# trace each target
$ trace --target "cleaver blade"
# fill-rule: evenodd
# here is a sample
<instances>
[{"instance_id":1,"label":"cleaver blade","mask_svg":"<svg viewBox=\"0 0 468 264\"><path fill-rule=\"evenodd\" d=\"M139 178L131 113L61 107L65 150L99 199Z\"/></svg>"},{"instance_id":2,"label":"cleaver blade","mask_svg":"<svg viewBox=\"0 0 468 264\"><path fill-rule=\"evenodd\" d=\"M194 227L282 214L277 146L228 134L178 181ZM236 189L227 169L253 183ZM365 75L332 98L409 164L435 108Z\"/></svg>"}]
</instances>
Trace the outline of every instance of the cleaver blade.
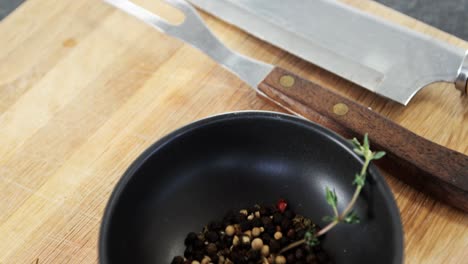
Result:
<instances>
[{"instance_id":1,"label":"cleaver blade","mask_svg":"<svg viewBox=\"0 0 468 264\"><path fill-rule=\"evenodd\" d=\"M384 20L335 0L199 0L187 0L197 7L259 38L382 96L389 98L405 106L419 90L431 83L438 82L451 82L463 94L467 94L468 68L468 55L467 51L424 34Z\"/></svg>"}]
</instances>

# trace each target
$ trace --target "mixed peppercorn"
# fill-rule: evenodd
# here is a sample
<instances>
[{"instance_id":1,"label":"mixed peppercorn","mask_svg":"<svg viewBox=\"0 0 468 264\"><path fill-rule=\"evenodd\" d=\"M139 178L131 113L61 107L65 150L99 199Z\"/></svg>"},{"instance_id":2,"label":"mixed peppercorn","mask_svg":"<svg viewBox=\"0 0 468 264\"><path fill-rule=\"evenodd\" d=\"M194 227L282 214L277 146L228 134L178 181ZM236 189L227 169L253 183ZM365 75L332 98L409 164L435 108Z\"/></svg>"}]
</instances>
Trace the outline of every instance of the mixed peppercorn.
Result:
<instances>
[{"instance_id":1,"label":"mixed peppercorn","mask_svg":"<svg viewBox=\"0 0 468 264\"><path fill-rule=\"evenodd\" d=\"M303 239L306 232L311 229L316 228L311 220L295 213L290 207L285 200L281 200L275 205L255 206L251 208L228 212L220 221L213 221L203 228L201 233L190 232L185 239L185 250L183 256L174 257L171 264L252 264L256 263L269 264L277 264L294 263L298 264L309 263L333 263L320 246L311 247L304 245L280 254L280 250L295 241Z\"/></svg>"}]
</instances>

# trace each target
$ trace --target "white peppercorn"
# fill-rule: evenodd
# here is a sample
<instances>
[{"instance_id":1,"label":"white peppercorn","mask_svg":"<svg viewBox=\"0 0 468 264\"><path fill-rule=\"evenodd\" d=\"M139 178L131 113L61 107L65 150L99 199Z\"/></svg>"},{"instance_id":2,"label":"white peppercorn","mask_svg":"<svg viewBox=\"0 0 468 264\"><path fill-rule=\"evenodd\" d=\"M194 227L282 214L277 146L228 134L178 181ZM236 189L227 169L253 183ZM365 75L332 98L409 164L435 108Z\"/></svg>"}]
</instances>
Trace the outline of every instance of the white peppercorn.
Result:
<instances>
[{"instance_id":1,"label":"white peppercorn","mask_svg":"<svg viewBox=\"0 0 468 264\"><path fill-rule=\"evenodd\" d=\"M229 225L225 228L225 232L227 236L233 236L235 232L235 230L234 226L230 225Z\"/></svg>"},{"instance_id":2,"label":"white peppercorn","mask_svg":"<svg viewBox=\"0 0 468 264\"><path fill-rule=\"evenodd\" d=\"M280 240L282 237L283 236L281 232L278 231L274 233L274 237L276 240Z\"/></svg>"},{"instance_id":3,"label":"white peppercorn","mask_svg":"<svg viewBox=\"0 0 468 264\"><path fill-rule=\"evenodd\" d=\"M261 229L257 227L255 227L251 230L253 231L251 232L253 237L258 237L260 234L261 233Z\"/></svg>"},{"instance_id":4,"label":"white peppercorn","mask_svg":"<svg viewBox=\"0 0 468 264\"><path fill-rule=\"evenodd\" d=\"M251 245L253 250L261 250L264 245L263 246L263 242L260 238L256 238L252 241Z\"/></svg>"},{"instance_id":5,"label":"white peppercorn","mask_svg":"<svg viewBox=\"0 0 468 264\"><path fill-rule=\"evenodd\" d=\"M280 255L276 256L275 260L275 264L286 264L286 258L284 256Z\"/></svg>"},{"instance_id":6,"label":"white peppercorn","mask_svg":"<svg viewBox=\"0 0 468 264\"><path fill-rule=\"evenodd\" d=\"M265 257L269 256L270 254L269 246L267 245L263 245L263 247L261 249L261 254Z\"/></svg>"}]
</instances>

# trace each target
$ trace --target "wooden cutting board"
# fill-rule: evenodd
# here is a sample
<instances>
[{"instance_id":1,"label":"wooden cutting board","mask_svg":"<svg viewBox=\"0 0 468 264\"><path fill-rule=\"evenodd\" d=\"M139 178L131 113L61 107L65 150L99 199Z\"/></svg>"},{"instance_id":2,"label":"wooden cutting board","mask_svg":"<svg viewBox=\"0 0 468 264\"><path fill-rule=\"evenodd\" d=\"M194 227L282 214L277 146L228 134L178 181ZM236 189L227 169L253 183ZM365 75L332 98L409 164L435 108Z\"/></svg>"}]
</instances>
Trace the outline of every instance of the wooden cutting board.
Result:
<instances>
[{"instance_id":1,"label":"wooden cutting board","mask_svg":"<svg viewBox=\"0 0 468 264\"><path fill-rule=\"evenodd\" d=\"M260 98L242 82L193 48L163 34L99 1L91 0L62 1L44 0L29 0L0 24L0 263L96 263L98 234L102 214L112 189L126 168L144 149L170 131L201 118L224 112L249 109L283 111ZM250 36L204 13L207 23L226 44L237 51L270 63L274 63L337 91L373 109L423 137L468 155L468 102L449 84L434 84L418 93L409 106L404 107L376 96L352 84ZM439 203L386 175L400 209L405 232L405 263L465 263L468 258L468 215ZM346 0L352 5L461 47L468 48L468 43L370 1ZM166 17L177 18L177 12L154 1L136 1Z\"/></svg>"}]
</instances>

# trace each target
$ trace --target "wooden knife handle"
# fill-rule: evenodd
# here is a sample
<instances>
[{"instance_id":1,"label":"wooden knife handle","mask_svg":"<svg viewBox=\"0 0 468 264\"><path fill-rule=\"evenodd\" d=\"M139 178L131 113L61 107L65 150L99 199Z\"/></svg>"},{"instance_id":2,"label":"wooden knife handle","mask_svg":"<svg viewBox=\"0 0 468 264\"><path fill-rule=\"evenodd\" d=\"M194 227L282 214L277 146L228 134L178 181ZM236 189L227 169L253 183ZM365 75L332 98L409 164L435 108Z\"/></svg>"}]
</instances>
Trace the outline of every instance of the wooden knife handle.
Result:
<instances>
[{"instance_id":1,"label":"wooden knife handle","mask_svg":"<svg viewBox=\"0 0 468 264\"><path fill-rule=\"evenodd\" d=\"M436 198L462 210L468 213L468 156L427 140L406 129L381 115L338 94L309 81L303 79L281 68L275 68L259 86L259 90L276 103L291 112L307 118L333 130L345 137L351 138L355 136L360 138L367 132L375 150L384 150L388 155L377 164L410 185Z\"/></svg>"}]
</instances>

